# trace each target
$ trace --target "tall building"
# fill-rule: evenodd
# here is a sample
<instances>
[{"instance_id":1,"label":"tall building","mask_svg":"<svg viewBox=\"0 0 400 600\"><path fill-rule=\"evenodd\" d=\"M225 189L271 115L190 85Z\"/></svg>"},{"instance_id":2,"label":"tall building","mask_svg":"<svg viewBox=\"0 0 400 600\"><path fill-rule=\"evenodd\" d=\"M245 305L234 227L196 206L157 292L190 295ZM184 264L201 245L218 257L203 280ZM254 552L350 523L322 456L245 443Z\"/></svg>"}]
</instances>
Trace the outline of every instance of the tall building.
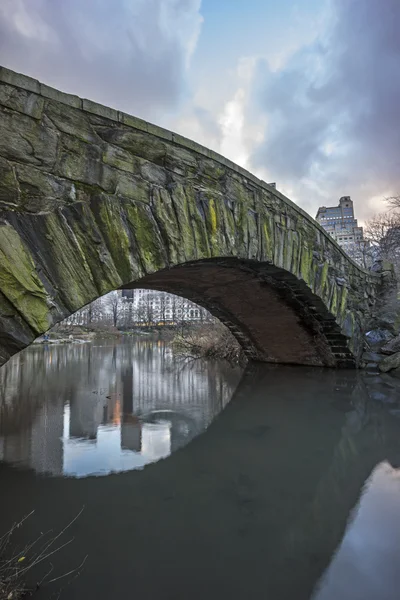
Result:
<instances>
[{"instance_id":1,"label":"tall building","mask_svg":"<svg viewBox=\"0 0 400 600\"><path fill-rule=\"evenodd\" d=\"M353 202L349 196L345 196L340 198L338 206L330 207L320 207L317 212L316 219L329 234L349 255L363 266L368 266L367 256L368 242L364 240L363 229L358 223L354 215L354 211Z\"/></svg>"}]
</instances>

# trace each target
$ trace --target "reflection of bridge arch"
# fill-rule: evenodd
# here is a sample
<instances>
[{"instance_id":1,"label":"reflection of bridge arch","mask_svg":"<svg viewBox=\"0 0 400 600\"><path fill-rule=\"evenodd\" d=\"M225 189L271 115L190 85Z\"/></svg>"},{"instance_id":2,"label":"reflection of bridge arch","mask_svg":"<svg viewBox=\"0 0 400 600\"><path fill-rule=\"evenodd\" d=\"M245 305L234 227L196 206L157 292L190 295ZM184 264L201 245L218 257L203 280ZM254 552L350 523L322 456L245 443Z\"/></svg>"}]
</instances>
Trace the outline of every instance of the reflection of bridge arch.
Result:
<instances>
[{"instance_id":1,"label":"reflection of bridge arch","mask_svg":"<svg viewBox=\"0 0 400 600\"><path fill-rule=\"evenodd\" d=\"M124 597L132 585L132 565L135 565L135 590L140 597L162 598L179 587L194 600L203 600L212 589L222 598L278 598L282 600L307 600L341 540L351 511L358 501L365 479L380 460L398 460L400 447L399 422L378 404L370 402L360 373L326 370L322 378L320 370L264 366L247 370L232 400L210 427L179 452L143 470L96 480L39 480L1 467L13 481L6 494L0 494L0 514L13 521L37 506L33 525L29 521L23 535L34 540L38 531L65 526L65 512L59 509L68 497L68 510L75 515L85 504L89 508L81 515L72 554L76 564L76 551L96 556L70 585L72 597L108 597L110 589L115 597ZM59 571L65 566L64 557L60 559ZM153 577L155 563L158 577Z\"/></svg>"},{"instance_id":2,"label":"reflection of bridge arch","mask_svg":"<svg viewBox=\"0 0 400 600\"><path fill-rule=\"evenodd\" d=\"M0 68L1 179L0 274L0 363L33 341L36 336L104 293L119 288L146 287L179 293L210 310L229 327L250 357L268 362L354 367L362 350L362 334L381 289L381 276L361 270L312 218L275 189L223 157L183 137L117 111L49 89L36 81Z\"/></svg>"}]
</instances>

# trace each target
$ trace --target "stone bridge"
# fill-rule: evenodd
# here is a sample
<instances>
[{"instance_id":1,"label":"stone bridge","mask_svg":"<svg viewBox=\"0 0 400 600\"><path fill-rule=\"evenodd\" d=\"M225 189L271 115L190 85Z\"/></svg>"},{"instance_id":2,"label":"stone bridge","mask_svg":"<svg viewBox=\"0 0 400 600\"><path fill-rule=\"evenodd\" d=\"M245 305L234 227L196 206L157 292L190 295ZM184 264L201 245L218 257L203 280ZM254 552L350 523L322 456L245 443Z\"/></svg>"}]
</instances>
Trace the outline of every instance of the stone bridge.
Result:
<instances>
[{"instance_id":1,"label":"stone bridge","mask_svg":"<svg viewBox=\"0 0 400 600\"><path fill-rule=\"evenodd\" d=\"M345 367L357 366L363 347L363 333L382 293L382 275L365 271L355 264L309 215L267 183L221 156L181 136L111 108L55 90L28 77L0 67L0 360L1 364L56 323L98 297L117 288L145 287L179 294L203 306L229 327L251 359L291 364Z\"/></svg>"}]
</instances>

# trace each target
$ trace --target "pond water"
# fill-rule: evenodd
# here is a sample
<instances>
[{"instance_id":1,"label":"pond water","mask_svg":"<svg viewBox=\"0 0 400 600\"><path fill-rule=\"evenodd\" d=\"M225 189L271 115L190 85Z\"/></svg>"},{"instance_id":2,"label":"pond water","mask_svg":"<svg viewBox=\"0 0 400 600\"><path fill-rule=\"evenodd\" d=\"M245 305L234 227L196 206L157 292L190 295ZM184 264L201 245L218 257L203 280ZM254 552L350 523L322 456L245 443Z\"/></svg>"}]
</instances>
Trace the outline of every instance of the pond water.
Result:
<instances>
[{"instance_id":1,"label":"pond water","mask_svg":"<svg viewBox=\"0 0 400 600\"><path fill-rule=\"evenodd\" d=\"M59 531L79 514L55 546L71 541L51 556L52 578L62 578L39 589L36 597L65 599L137 597L148 599L230 599L396 600L400 593L400 380L371 373L252 364L244 373L223 364L206 362L182 363L162 341L130 340L63 346L34 346L21 353L1 369L0 430L0 534L31 511L35 511L17 531L14 542L18 548L49 530ZM48 560L31 574L33 584L50 568Z\"/></svg>"},{"instance_id":2,"label":"pond water","mask_svg":"<svg viewBox=\"0 0 400 600\"><path fill-rule=\"evenodd\" d=\"M34 345L10 360L0 371L1 398L0 403L0 460L18 467L29 467L42 474L57 476L73 476L106 475L110 473L142 468L147 464L164 458L204 430L229 401L241 375L241 370L202 361L187 362L174 359L171 348L162 341L132 340L126 337L122 343L103 342L60 345Z\"/></svg>"}]
</instances>

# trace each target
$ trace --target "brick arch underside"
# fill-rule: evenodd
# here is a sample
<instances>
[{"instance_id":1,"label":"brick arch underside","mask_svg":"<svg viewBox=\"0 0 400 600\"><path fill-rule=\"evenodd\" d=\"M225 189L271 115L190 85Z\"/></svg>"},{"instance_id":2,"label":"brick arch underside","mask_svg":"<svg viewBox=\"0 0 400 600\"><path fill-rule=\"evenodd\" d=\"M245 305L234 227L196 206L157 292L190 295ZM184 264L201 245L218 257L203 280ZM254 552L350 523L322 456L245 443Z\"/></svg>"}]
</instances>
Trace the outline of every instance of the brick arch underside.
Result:
<instances>
[{"instance_id":1,"label":"brick arch underside","mask_svg":"<svg viewBox=\"0 0 400 600\"><path fill-rule=\"evenodd\" d=\"M341 367L355 367L355 360L347 345L348 339L340 332L340 328L321 300L313 294L305 283L286 271L265 263L226 258L196 261L161 270L123 287L124 289L145 288L169 292L186 298L202 306L227 326L242 346L249 359L273 363Z\"/></svg>"}]
</instances>

